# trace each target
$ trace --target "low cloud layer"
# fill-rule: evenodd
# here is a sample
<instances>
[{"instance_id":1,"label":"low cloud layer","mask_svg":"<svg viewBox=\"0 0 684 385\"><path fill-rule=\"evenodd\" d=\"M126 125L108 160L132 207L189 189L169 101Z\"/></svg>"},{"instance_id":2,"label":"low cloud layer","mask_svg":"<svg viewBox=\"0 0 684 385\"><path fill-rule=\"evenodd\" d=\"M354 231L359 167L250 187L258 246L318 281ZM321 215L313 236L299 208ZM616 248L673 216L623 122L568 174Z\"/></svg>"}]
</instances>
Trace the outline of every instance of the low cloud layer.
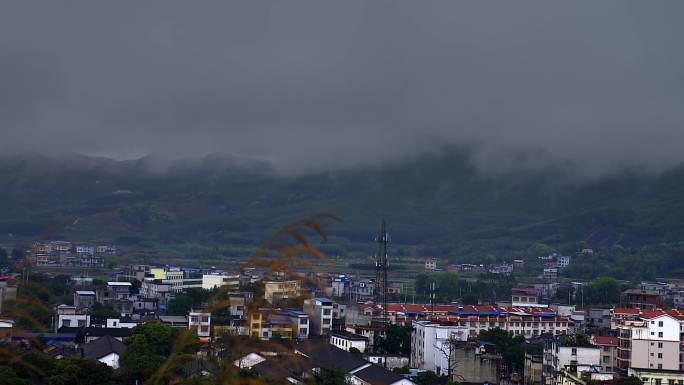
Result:
<instances>
[{"instance_id":1,"label":"low cloud layer","mask_svg":"<svg viewBox=\"0 0 684 385\"><path fill-rule=\"evenodd\" d=\"M627 164L656 169L684 161L684 22L684 2L575 1L571 2L524 1L506 2L458 1L116 1L13 1L0 3L0 151L75 152L124 158L150 154L173 158L220 152L271 160L284 169L292 170L377 163L413 156L448 143L473 143L483 150L477 159L490 166L501 162L502 152L529 150L578 163L586 172L599 172Z\"/></svg>"}]
</instances>

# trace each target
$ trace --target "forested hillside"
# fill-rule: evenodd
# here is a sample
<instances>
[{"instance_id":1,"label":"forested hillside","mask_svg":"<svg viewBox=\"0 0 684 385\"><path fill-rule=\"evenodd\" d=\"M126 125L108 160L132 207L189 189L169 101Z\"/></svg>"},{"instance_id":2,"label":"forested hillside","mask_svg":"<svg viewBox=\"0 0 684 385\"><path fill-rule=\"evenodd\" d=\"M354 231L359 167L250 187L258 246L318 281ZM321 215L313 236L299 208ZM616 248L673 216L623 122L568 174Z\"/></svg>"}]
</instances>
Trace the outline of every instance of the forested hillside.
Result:
<instances>
[{"instance_id":1,"label":"forested hillside","mask_svg":"<svg viewBox=\"0 0 684 385\"><path fill-rule=\"evenodd\" d=\"M533 171L517 171L504 174L482 174L471 164L467 151L455 151L394 164L296 175L281 175L266 164L216 154L202 159L179 161L162 168L151 159L119 162L107 159L76 156L53 158L32 156L0 158L0 243L26 243L48 234L54 238L110 241L125 246L201 244L223 246L251 246L260 243L271 231L284 223L303 216L324 212L338 215L346 222L330 226L332 238L322 248L331 254L364 256L381 217L386 217L391 230L394 254L434 255L455 261L494 260L538 252L541 244L569 253L583 244L599 249L618 251L610 257L641 260L644 253L663 259L663 251L673 255L662 268L672 271L684 266L677 257L684 237L684 168L680 168L656 175L640 175L626 171L596 179L577 179L561 165ZM658 275L661 266L649 266ZM606 268L616 268L611 262Z\"/></svg>"}]
</instances>

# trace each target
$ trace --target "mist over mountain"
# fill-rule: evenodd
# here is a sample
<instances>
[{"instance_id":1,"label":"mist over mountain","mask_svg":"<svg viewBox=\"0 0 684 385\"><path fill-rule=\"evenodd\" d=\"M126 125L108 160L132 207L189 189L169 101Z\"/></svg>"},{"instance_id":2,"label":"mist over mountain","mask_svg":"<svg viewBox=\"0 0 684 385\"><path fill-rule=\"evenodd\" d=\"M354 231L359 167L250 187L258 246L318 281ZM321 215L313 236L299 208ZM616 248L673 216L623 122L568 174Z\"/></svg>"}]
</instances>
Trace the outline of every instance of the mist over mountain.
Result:
<instances>
[{"instance_id":1,"label":"mist over mountain","mask_svg":"<svg viewBox=\"0 0 684 385\"><path fill-rule=\"evenodd\" d=\"M596 247L651 245L684 241L684 166L657 174L626 171L591 179L574 177L570 166L562 162L553 167L519 169L497 174L483 172L473 164L473 153L467 148L458 148L399 162L293 175L276 172L268 163L219 154L173 162L160 170L152 158L124 161L82 156L48 157L4 157L0 159L0 214L1 243L25 243L48 234L54 238L107 241L135 248L158 244L170 246L189 244L255 246L282 224L305 216L320 213L333 213L346 222L329 226L332 236L325 251L342 255L367 253L369 244L381 218L388 219L397 253L414 253L447 257L464 257L491 254L503 257L523 252L536 243L543 243L562 249L572 250L584 244Z\"/></svg>"}]
</instances>

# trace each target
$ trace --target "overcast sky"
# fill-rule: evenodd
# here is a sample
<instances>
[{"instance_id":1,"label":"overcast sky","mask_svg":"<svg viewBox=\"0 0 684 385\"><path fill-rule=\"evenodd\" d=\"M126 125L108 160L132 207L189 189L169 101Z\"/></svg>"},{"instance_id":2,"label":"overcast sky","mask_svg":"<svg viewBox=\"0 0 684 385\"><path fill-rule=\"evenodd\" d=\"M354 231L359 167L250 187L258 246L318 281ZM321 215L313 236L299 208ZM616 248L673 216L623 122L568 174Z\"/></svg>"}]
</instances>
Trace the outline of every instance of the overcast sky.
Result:
<instances>
[{"instance_id":1,"label":"overcast sky","mask_svg":"<svg viewBox=\"0 0 684 385\"><path fill-rule=\"evenodd\" d=\"M495 159L502 149L534 149L602 171L623 163L658 167L684 161L684 1L353 1L92 1L2 1L0 5L0 151L33 150L83 153L126 158L149 154L171 157L195 156L218 151L273 160L284 168L331 167L398 159L449 143L478 143L484 150L481 160Z\"/></svg>"}]
</instances>

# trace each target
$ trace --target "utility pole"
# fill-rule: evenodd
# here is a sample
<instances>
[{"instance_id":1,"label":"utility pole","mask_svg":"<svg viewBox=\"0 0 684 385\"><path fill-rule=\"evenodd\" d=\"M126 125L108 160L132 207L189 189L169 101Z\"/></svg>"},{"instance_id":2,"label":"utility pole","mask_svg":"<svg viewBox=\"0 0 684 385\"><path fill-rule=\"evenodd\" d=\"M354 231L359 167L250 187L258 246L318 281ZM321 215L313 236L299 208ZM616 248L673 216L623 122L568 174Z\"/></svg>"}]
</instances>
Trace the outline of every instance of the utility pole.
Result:
<instances>
[{"instance_id":1,"label":"utility pole","mask_svg":"<svg viewBox=\"0 0 684 385\"><path fill-rule=\"evenodd\" d=\"M431 318L434 319L435 315L434 307L435 303L435 291L436 293L435 286L435 282L434 279L431 283L430 295L431 313Z\"/></svg>"},{"instance_id":2,"label":"utility pole","mask_svg":"<svg viewBox=\"0 0 684 385\"><path fill-rule=\"evenodd\" d=\"M376 322L378 334L387 338L387 325L389 321L387 312L388 286L388 271L389 267L388 254L389 234L387 233L385 220L383 219L381 224L381 228L380 232L376 238L378 245L378 250L375 263L376 264L375 297L375 303L376 307L381 306L377 314L378 318ZM384 351L385 357L383 366L386 367L387 361L386 351Z\"/></svg>"}]
</instances>

